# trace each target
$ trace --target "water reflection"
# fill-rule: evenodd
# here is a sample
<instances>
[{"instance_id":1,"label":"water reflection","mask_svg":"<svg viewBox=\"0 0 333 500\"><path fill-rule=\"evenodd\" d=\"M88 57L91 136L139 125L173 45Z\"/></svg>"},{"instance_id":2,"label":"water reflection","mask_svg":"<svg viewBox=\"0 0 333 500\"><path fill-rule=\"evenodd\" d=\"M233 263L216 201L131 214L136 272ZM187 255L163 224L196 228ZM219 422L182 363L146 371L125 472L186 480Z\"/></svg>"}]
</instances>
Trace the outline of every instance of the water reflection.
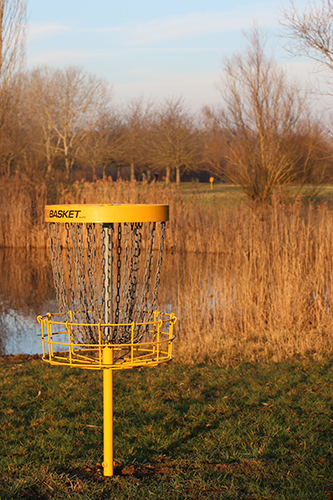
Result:
<instances>
[{"instance_id":1,"label":"water reflection","mask_svg":"<svg viewBox=\"0 0 333 500\"><path fill-rule=\"evenodd\" d=\"M0 354L32 354L41 353L41 342L39 336L40 329L35 317L42 312L56 308L55 297L52 280L52 272L49 258L45 250L0 249L0 280L1 284L0 293Z\"/></svg>"}]
</instances>

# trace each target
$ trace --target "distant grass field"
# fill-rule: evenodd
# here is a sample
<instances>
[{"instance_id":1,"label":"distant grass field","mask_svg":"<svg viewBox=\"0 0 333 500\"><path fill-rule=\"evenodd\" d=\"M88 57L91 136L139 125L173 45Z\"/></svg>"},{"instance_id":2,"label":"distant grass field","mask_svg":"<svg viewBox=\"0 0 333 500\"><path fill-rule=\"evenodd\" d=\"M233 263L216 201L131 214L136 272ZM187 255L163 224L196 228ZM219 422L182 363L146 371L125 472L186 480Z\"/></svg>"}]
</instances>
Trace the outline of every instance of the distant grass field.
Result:
<instances>
[{"instance_id":1,"label":"distant grass field","mask_svg":"<svg viewBox=\"0 0 333 500\"><path fill-rule=\"evenodd\" d=\"M242 203L247 202L247 198L240 187L229 184L213 183L213 189L211 189L210 183L191 183L181 183L179 188L185 196L190 198L194 195L196 199L199 199L204 207L215 210L220 207L226 206L231 207L237 207Z\"/></svg>"},{"instance_id":2,"label":"distant grass field","mask_svg":"<svg viewBox=\"0 0 333 500\"><path fill-rule=\"evenodd\" d=\"M180 184L181 191L186 195L194 194L199 195L204 200L206 205L208 205L212 202L221 206L226 205L236 207L243 203L250 203L240 186L217 182L213 184L213 189L211 189L210 183L197 183L185 182ZM308 200L317 205L324 203L326 203L330 206L333 205L333 185L329 185L316 188L315 186L306 186L301 190L300 195L304 200ZM285 188L285 194L291 195L291 199L299 194L299 188L295 185L294 187Z\"/></svg>"},{"instance_id":3,"label":"distant grass field","mask_svg":"<svg viewBox=\"0 0 333 500\"><path fill-rule=\"evenodd\" d=\"M101 465L103 452L102 419L102 373L47 366L38 359L22 358L1 358L0 369L1 405L0 500L51 499L99 500L142 499L246 499L323 500L333 498L332 389L332 360L319 362L309 359L272 364L243 364L233 367L219 367L213 364L189 366L175 363L153 369L115 373L114 414L115 477L103 478Z\"/></svg>"}]
</instances>

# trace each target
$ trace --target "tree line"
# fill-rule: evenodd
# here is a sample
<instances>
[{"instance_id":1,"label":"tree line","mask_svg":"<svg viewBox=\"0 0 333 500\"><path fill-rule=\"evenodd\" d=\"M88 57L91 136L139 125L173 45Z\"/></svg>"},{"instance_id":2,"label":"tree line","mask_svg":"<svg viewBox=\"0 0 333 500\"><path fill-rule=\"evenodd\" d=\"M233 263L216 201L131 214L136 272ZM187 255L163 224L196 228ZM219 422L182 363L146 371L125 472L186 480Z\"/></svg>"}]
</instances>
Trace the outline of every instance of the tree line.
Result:
<instances>
[{"instance_id":1,"label":"tree line","mask_svg":"<svg viewBox=\"0 0 333 500\"><path fill-rule=\"evenodd\" d=\"M250 198L265 200L270 198L276 186L297 185L317 185L331 180L333 172L332 140L328 124L322 121L312 112L308 95L292 82L271 54L267 36L255 27L247 34L247 44L244 51L224 60L220 84L221 106L207 107L194 114L182 98L165 99L161 104L135 98L121 107L114 106L111 84L73 65L62 69L43 66L28 70L24 66L27 4L25 0L0 0L0 176L7 178L21 174L32 180L45 179L70 180L79 174L91 179L112 174L113 180L126 176L132 181L137 180L149 181L158 177L166 182L180 182L185 173L195 177L202 171L240 185ZM283 11L283 37L291 42L286 48L295 55L307 55L329 70L333 69L332 36L333 8L329 0L321 0L321 4L310 3L302 12L293 5Z\"/></svg>"}]
</instances>

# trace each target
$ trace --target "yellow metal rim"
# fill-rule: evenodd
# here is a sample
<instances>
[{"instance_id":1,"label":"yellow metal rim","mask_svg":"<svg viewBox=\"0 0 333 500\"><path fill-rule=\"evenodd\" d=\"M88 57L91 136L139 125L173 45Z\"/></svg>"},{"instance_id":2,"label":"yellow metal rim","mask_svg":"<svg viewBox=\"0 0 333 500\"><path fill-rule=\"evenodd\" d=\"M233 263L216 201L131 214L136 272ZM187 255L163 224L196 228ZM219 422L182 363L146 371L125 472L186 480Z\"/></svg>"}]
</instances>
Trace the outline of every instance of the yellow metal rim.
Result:
<instances>
[{"instance_id":1,"label":"yellow metal rim","mask_svg":"<svg viewBox=\"0 0 333 500\"><path fill-rule=\"evenodd\" d=\"M160 204L154 205L142 204L122 205L110 204L98 205L84 204L72 205L49 205L45 206L45 222L51 222L64 223L68 222L75 223L113 223L158 222L164 222L169 220L169 205L164 205Z\"/></svg>"},{"instance_id":2,"label":"yellow metal rim","mask_svg":"<svg viewBox=\"0 0 333 500\"><path fill-rule=\"evenodd\" d=\"M103 369L122 370L137 367L156 366L172 359L172 343L175 338L174 333L174 324L178 321L174 314L154 311L154 320L142 323L106 324L100 322L96 323L78 323L56 320L64 315L59 313L52 314L48 313L43 316L38 316L37 320L41 326L41 336L43 351L43 360L52 365L65 365L79 368L97 370ZM102 332L105 327L115 328L120 326L129 326L132 331L131 337L127 342L119 344L115 343L107 343L102 340ZM89 344L74 340L73 336L79 327L89 326L93 329L98 331L98 342ZM148 327L150 338L138 342L134 340L134 334L135 328ZM112 348L113 357L111 362L104 357L107 348Z\"/></svg>"}]
</instances>

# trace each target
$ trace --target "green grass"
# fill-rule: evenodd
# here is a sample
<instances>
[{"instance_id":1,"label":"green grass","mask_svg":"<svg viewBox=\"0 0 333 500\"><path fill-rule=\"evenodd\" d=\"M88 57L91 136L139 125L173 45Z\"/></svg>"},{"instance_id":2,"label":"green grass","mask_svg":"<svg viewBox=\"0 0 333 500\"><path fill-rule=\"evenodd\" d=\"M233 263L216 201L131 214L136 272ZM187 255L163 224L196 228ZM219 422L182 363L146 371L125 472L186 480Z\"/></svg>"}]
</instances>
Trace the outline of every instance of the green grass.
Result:
<instances>
[{"instance_id":1,"label":"green grass","mask_svg":"<svg viewBox=\"0 0 333 500\"><path fill-rule=\"evenodd\" d=\"M219 367L215 365L186 366L175 363L159 368L115 373L114 414L115 477L103 478L101 467L103 450L102 433L102 373L47 366L38 359L21 358L2 359L1 366L1 398L0 499L78 499L82 500L141 499L297 499L333 499L332 440L333 409L332 392L332 361L317 362L309 359L277 364L244 364L234 367Z\"/></svg>"},{"instance_id":2,"label":"green grass","mask_svg":"<svg viewBox=\"0 0 333 500\"><path fill-rule=\"evenodd\" d=\"M229 184L215 182L211 191L210 183L200 183L182 182L179 187L185 195L189 195L196 194L207 208L218 205L218 206L227 205L235 208L245 201L246 204L249 200L240 186ZM328 185L317 188L313 186L305 187L301 190L301 195L304 200L308 200L317 205L324 203L326 203L331 207L333 204L333 186ZM287 193L292 199L300 190L296 187L285 188Z\"/></svg>"},{"instance_id":3,"label":"green grass","mask_svg":"<svg viewBox=\"0 0 333 500\"><path fill-rule=\"evenodd\" d=\"M225 184L215 183L212 190L209 183L191 183L181 183L180 188L183 193L191 199L195 196L196 202L199 201L208 209L215 209L222 206L231 206L236 208L238 206L243 202L248 202L247 198L240 187L229 184Z\"/></svg>"}]
</instances>

